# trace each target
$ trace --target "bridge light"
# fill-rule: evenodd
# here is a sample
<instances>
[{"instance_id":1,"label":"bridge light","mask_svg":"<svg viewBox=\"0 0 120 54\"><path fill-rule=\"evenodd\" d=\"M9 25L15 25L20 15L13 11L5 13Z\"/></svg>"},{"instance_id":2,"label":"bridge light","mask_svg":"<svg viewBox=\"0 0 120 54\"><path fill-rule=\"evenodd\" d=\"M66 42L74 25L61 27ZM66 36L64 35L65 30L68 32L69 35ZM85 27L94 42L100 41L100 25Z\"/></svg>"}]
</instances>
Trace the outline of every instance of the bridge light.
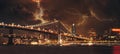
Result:
<instances>
[{"instance_id":1,"label":"bridge light","mask_svg":"<svg viewBox=\"0 0 120 54\"><path fill-rule=\"evenodd\" d=\"M41 44L43 42L40 40L38 40L38 44Z\"/></svg>"},{"instance_id":2,"label":"bridge light","mask_svg":"<svg viewBox=\"0 0 120 54\"><path fill-rule=\"evenodd\" d=\"M23 26L23 28L26 28L26 26Z\"/></svg>"},{"instance_id":3,"label":"bridge light","mask_svg":"<svg viewBox=\"0 0 120 54\"><path fill-rule=\"evenodd\" d=\"M45 39L46 43L49 44L50 42L50 40L49 39Z\"/></svg>"},{"instance_id":4,"label":"bridge light","mask_svg":"<svg viewBox=\"0 0 120 54\"><path fill-rule=\"evenodd\" d=\"M55 32L51 30L50 32L53 33Z\"/></svg>"},{"instance_id":5,"label":"bridge light","mask_svg":"<svg viewBox=\"0 0 120 54\"><path fill-rule=\"evenodd\" d=\"M65 36L69 34L65 33L64 33Z\"/></svg>"},{"instance_id":6,"label":"bridge light","mask_svg":"<svg viewBox=\"0 0 120 54\"><path fill-rule=\"evenodd\" d=\"M10 33L8 36L9 37L11 37Z\"/></svg>"},{"instance_id":7,"label":"bridge light","mask_svg":"<svg viewBox=\"0 0 120 54\"><path fill-rule=\"evenodd\" d=\"M17 25L13 25L16 27L17 27Z\"/></svg>"},{"instance_id":8,"label":"bridge light","mask_svg":"<svg viewBox=\"0 0 120 54\"><path fill-rule=\"evenodd\" d=\"M31 45L38 45L38 42L31 42Z\"/></svg>"},{"instance_id":9,"label":"bridge light","mask_svg":"<svg viewBox=\"0 0 120 54\"><path fill-rule=\"evenodd\" d=\"M12 23L11 26L14 26L14 23Z\"/></svg>"},{"instance_id":10,"label":"bridge light","mask_svg":"<svg viewBox=\"0 0 120 54\"><path fill-rule=\"evenodd\" d=\"M37 28L37 30L40 30L40 28Z\"/></svg>"},{"instance_id":11,"label":"bridge light","mask_svg":"<svg viewBox=\"0 0 120 54\"><path fill-rule=\"evenodd\" d=\"M47 32L47 30L43 30L46 32Z\"/></svg>"},{"instance_id":12,"label":"bridge light","mask_svg":"<svg viewBox=\"0 0 120 54\"><path fill-rule=\"evenodd\" d=\"M33 29L32 25L30 28L31 29Z\"/></svg>"},{"instance_id":13,"label":"bridge light","mask_svg":"<svg viewBox=\"0 0 120 54\"><path fill-rule=\"evenodd\" d=\"M50 30L49 28L48 32L52 31Z\"/></svg>"},{"instance_id":14,"label":"bridge light","mask_svg":"<svg viewBox=\"0 0 120 54\"><path fill-rule=\"evenodd\" d=\"M4 25L4 22L2 22L1 25Z\"/></svg>"},{"instance_id":15,"label":"bridge light","mask_svg":"<svg viewBox=\"0 0 120 54\"><path fill-rule=\"evenodd\" d=\"M3 24L6 26L8 26L8 24Z\"/></svg>"},{"instance_id":16,"label":"bridge light","mask_svg":"<svg viewBox=\"0 0 120 54\"><path fill-rule=\"evenodd\" d=\"M93 41L89 41L88 44L89 46L93 45Z\"/></svg>"},{"instance_id":17,"label":"bridge light","mask_svg":"<svg viewBox=\"0 0 120 54\"><path fill-rule=\"evenodd\" d=\"M50 44L50 40L46 40L48 41L46 42Z\"/></svg>"},{"instance_id":18,"label":"bridge light","mask_svg":"<svg viewBox=\"0 0 120 54\"><path fill-rule=\"evenodd\" d=\"M26 26L27 29L29 26Z\"/></svg>"},{"instance_id":19,"label":"bridge light","mask_svg":"<svg viewBox=\"0 0 120 54\"><path fill-rule=\"evenodd\" d=\"M94 44L91 42L88 43L89 47L90 46Z\"/></svg>"},{"instance_id":20,"label":"bridge light","mask_svg":"<svg viewBox=\"0 0 120 54\"><path fill-rule=\"evenodd\" d=\"M22 26L18 24L17 27L18 27Z\"/></svg>"}]
</instances>

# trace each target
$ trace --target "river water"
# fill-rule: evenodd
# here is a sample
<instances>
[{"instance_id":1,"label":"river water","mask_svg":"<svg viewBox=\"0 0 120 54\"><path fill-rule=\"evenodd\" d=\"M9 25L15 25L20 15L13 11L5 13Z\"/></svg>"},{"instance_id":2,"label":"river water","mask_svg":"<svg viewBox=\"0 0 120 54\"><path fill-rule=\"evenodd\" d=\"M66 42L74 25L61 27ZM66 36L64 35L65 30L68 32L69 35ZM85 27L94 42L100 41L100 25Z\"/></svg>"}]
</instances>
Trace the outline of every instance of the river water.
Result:
<instances>
[{"instance_id":1,"label":"river water","mask_svg":"<svg viewBox=\"0 0 120 54\"><path fill-rule=\"evenodd\" d=\"M120 54L120 46L0 46L0 54Z\"/></svg>"}]
</instances>

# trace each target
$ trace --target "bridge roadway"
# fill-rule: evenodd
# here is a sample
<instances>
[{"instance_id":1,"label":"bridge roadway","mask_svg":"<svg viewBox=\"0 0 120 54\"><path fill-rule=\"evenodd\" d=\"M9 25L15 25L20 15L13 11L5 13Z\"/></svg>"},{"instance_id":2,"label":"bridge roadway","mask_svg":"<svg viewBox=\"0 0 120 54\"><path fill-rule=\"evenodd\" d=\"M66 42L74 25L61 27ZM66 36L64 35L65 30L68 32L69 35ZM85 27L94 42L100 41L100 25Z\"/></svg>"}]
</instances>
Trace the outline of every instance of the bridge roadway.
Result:
<instances>
[{"instance_id":1,"label":"bridge roadway","mask_svg":"<svg viewBox=\"0 0 120 54\"><path fill-rule=\"evenodd\" d=\"M0 28L4 28L13 29L23 30L36 32L47 33L52 34L54 33L44 30L35 29L28 27L23 27L25 26L21 27L23 26L19 27L15 26L10 26L0 25ZM56 33L55 32L55 34L56 34Z\"/></svg>"},{"instance_id":2,"label":"bridge roadway","mask_svg":"<svg viewBox=\"0 0 120 54\"><path fill-rule=\"evenodd\" d=\"M49 30L39 29L35 29L31 27L24 26L16 25L10 25L4 24L0 24L0 28L4 28L13 29L14 30L15 29L28 31L38 32L43 33L51 34L56 36L57 35L58 37L58 32L54 31L56 32ZM71 34L67 33L67 35L64 34L66 33L60 33L62 37L63 36L74 38L81 39L89 40L89 38L83 37L78 36L80 37L77 36L73 36L75 37L71 36Z\"/></svg>"},{"instance_id":3,"label":"bridge roadway","mask_svg":"<svg viewBox=\"0 0 120 54\"><path fill-rule=\"evenodd\" d=\"M13 38L27 38L31 38L33 37L29 37L26 35L25 37L23 36L17 35L19 34L14 34L14 32L12 32L16 29L19 30L28 31L37 32L45 34L49 34L55 36L59 36L59 35L63 37L67 37L80 40L88 40L90 39L85 37L75 36L73 37L71 34L67 33L59 33L59 30L58 32L56 31L48 30L37 28L39 29L35 29L31 26L23 26L19 25L9 24L0 23L0 28L4 28L9 30L9 32L8 30L9 34L1 34L1 36L6 37L10 40L7 41L9 42L7 43L12 45L13 43Z\"/></svg>"}]
</instances>

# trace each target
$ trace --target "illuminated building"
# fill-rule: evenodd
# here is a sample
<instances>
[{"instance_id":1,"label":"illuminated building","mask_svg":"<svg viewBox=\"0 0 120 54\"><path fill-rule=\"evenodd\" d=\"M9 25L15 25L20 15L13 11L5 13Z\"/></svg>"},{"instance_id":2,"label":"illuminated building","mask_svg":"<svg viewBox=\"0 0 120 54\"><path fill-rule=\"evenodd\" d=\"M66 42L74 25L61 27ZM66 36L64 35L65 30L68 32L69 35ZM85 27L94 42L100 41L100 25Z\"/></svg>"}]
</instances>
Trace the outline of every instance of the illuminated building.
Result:
<instances>
[{"instance_id":1,"label":"illuminated building","mask_svg":"<svg viewBox=\"0 0 120 54\"><path fill-rule=\"evenodd\" d=\"M75 24L72 24L72 36L76 36L76 29Z\"/></svg>"},{"instance_id":2,"label":"illuminated building","mask_svg":"<svg viewBox=\"0 0 120 54\"><path fill-rule=\"evenodd\" d=\"M94 39L95 40L97 36L97 34L94 28L91 28L88 32L89 37Z\"/></svg>"},{"instance_id":3,"label":"illuminated building","mask_svg":"<svg viewBox=\"0 0 120 54\"><path fill-rule=\"evenodd\" d=\"M105 31L104 35L103 36L103 40L120 40L120 28L113 28L108 31Z\"/></svg>"}]
</instances>

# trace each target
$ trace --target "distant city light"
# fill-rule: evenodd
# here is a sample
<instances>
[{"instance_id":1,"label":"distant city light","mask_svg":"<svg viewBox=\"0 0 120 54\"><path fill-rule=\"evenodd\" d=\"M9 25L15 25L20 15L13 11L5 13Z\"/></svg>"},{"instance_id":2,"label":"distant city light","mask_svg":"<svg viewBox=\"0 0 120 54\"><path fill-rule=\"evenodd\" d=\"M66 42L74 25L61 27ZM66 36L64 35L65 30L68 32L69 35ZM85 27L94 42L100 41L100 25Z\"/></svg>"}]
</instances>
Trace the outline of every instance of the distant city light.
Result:
<instances>
[{"instance_id":1,"label":"distant city light","mask_svg":"<svg viewBox=\"0 0 120 54\"><path fill-rule=\"evenodd\" d=\"M116 32L120 32L120 28L113 28L112 31Z\"/></svg>"},{"instance_id":2,"label":"distant city light","mask_svg":"<svg viewBox=\"0 0 120 54\"><path fill-rule=\"evenodd\" d=\"M88 44L89 46L93 45L92 41L89 41Z\"/></svg>"},{"instance_id":3,"label":"distant city light","mask_svg":"<svg viewBox=\"0 0 120 54\"><path fill-rule=\"evenodd\" d=\"M38 45L38 42L31 42L31 45Z\"/></svg>"}]
</instances>

